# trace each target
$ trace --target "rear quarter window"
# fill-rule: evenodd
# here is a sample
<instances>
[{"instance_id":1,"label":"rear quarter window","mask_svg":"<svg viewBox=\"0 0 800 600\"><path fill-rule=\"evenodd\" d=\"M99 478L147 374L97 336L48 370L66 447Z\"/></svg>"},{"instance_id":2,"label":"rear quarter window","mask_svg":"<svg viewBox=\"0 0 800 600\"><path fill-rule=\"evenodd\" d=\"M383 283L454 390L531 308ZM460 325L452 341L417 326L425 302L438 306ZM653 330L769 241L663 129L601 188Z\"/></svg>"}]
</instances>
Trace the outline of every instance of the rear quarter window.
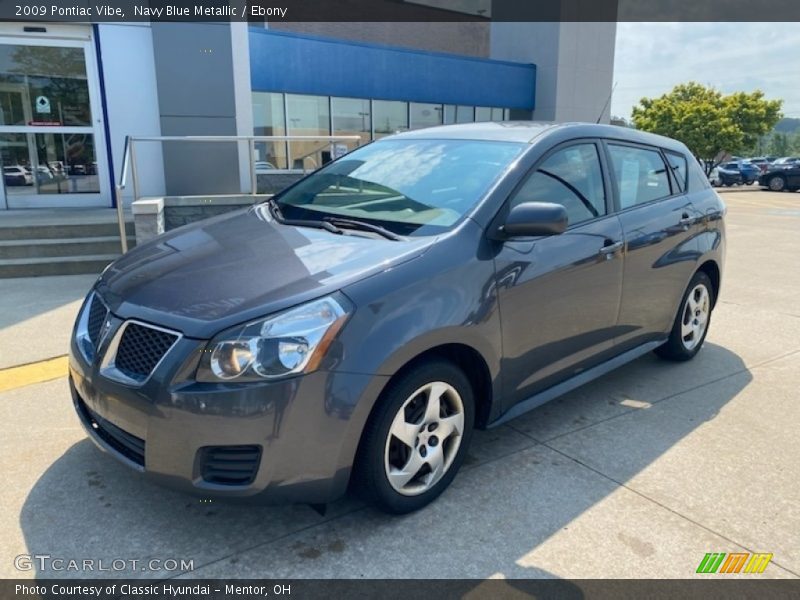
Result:
<instances>
[{"instance_id":1,"label":"rear quarter window","mask_svg":"<svg viewBox=\"0 0 800 600\"><path fill-rule=\"evenodd\" d=\"M665 153L675 179L678 183L681 190L686 191L688 188L688 161L684 155L676 152L666 151Z\"/></svg>"},{"instance_id":2,"label":"rear quarter window","mask_svg":"<svg viewBox=\"0 0 800 600\"><path fill-rule=\"evenodd\" d=\"M705 173L703 166L697 161L691 158L688 163L687 184L687 188L688 192L695 192L704 189L710 189L711 185Z\"/></svg>"}]
</instances>

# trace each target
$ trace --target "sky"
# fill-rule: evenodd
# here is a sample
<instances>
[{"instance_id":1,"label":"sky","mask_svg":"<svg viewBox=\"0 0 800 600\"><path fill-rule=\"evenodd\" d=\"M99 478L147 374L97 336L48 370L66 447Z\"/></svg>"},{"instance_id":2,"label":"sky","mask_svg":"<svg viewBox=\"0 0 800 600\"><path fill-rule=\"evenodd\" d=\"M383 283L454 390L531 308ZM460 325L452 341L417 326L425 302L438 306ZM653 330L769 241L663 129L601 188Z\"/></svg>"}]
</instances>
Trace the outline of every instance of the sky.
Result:
<instances>
[{"instance_id":1,"label":"sky","mask_svg":"<svg viewBox=\"0 0 800 600\"><path fill-rule=\"evenodd\" d=\"M713 87L724 93L761 89L769 99L784 99L783 112L786 117L800 117L800 30L797 23L618 23L614 75L616 85L611 104L611 114L629 118L632 109L642 97L657 97L669 91L677 84L693 80Z\"/></svg>"}]
</instances>

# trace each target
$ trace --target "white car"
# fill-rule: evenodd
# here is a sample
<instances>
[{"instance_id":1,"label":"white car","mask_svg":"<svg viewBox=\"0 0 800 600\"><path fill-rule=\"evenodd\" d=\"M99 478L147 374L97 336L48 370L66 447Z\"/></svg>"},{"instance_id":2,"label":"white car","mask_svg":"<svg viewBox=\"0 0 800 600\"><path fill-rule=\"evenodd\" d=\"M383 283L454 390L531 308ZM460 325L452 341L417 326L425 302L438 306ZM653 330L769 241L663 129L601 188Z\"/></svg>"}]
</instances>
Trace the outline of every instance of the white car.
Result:
<instances>
[{"instance_id":1,"label":"white car","mask_svg":"<svg viewBox=\"0 0 800 600\"><path fill-rule=\"evenodd\" d=\"M256 161L254 164L256 174L261 174L268 173L276 168L270 162L264 161Z\"/></svg>"},{"instance_id":2,"label":"white car","mask_svg":"<svg viewBox=\"0 0 800 600\"><path fill-rule=\"evenodd\" d=\"M4 178L9 182L9 180L22 182L23 181L25 182L21 185L33 185L33 177L29 170L24 167L17 165L14 166L7 166L3 167Z\"/></svg>"}]
</instances>

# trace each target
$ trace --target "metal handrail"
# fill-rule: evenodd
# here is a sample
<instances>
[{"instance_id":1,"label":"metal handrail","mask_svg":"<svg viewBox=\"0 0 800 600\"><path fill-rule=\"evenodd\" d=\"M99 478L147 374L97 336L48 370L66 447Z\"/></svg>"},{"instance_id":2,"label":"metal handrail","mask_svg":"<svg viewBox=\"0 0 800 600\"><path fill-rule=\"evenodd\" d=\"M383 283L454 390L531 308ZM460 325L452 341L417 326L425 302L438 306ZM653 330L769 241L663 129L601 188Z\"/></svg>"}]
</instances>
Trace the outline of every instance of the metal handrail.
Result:
<instances>
[{"instance_id":1,"label":"metal handrail","mask_svg":"<svg viewBox=\"0 0 800 600\"><path fill-rule=\"evenodd\" d=\"M255 143L260 142L322 141L328 142L314 150L312 154L335 142L355 142L356 146L360 145L361 136L134 136L126 136L122 161L120 178L115 187L115 197L122 252L127 252L128 248L126 227L124 217L123 191L127 188L128 171L130 170L132 179L133 197L134 202L139 199L139 184L136 165L135 142L237 142L247 142L249 151L249 163L251 195L257 195L257 176L255 168ZM307 154L302 157L304 159L311 154Z\"/></svg>"}]
</instances>

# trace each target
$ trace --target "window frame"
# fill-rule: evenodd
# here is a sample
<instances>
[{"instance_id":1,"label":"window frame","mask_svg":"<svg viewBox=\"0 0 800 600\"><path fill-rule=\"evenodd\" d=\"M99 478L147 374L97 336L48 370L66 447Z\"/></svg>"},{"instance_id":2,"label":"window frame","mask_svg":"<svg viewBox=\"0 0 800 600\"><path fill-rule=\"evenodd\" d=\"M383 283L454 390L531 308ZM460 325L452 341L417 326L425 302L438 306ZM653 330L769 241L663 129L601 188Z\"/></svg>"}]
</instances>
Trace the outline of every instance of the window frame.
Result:
<instances>
[{"instance_id":1,"label":"window frame","mask_svg":"<svg viewBox=\"0 0 800 600\"><path fill-rule=\"evenodd\" d=\"M595 137L587 137L583 138L575 138L561 142L550 148L536 160L519 179L505 199L487 228L489 232L496 232L508 214L513 198L523 187L528 180L541 166L545 161L558 152L573 146L592 144L595 148L600 164L605 200L605 214L568 225L565 231L569 231L596 222L614 215L615 211L610 177L609 164L602 146L602 139Z\"/></svg>"},{"instance_id":2,"label":"window frame","mask_svg":"<svg viewBox=\"0 0 800 600\"><path fill-rule=\"evenodd\" d=\"M614 213L620 214L643 207L651 206L656 203L671 199L685 194L686 190L675 189L677 186L675 178L669 174L672 170L664 153L664 149L660 147L636 142L611 138L603 138L602 143L608 162L608 174L613 191L614 203ZM619 187L613 172L613 162L609 146L613 145L621 146L656 152L661 158L664 165L670 191L669 195L658 198L623 208L621 207L620 198Z\"/></svg>"}]
</instances>

